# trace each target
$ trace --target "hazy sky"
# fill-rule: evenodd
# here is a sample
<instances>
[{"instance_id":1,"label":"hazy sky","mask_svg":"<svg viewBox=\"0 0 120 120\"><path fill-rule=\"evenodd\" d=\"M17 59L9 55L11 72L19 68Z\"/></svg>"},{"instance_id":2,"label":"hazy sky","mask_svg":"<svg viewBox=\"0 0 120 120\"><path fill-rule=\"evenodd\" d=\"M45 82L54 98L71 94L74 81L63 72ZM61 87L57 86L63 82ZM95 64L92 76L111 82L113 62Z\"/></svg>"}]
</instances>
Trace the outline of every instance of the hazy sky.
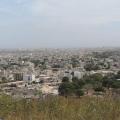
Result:
<instances>
[{"instance_id":1,"label":"hazy sky","mask_svg":"<svg viewBox=\"0 0 120 120\"><path fill-rule=\"evenodd\" d=\"M0 0L0 48L30 48L53 47L93 47L114 46L120 46L120 0Z\"/></svg>"}]
</instances>

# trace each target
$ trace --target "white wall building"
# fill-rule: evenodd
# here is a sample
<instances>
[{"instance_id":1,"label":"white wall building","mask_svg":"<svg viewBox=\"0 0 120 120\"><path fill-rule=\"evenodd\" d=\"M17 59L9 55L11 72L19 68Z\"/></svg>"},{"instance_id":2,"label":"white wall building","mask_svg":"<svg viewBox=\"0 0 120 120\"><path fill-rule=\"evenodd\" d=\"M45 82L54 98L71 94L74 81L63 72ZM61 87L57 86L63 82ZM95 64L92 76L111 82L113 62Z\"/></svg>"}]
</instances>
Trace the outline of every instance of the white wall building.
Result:
<instances>
[{"instance_id":1,"label":"white wall building","mask_svg":"<svg viewBox=\"0 0 120 120\"><path fill-rule=\"evenodd\" d=\"M74 71L74 77L78 77L76 78L80 79L84 76L84 72Z\"/></svg>"},{"instance_id":2,"label":"white wall building","mask_svg":"<svg viewBox=\"0 0 120 120\"><path fill-rule=\"evenodd\" d=\"M33 74L24 74L23 77L23 81L30 82L35 81L35 75Z\"/></svg>"}]
</instances>

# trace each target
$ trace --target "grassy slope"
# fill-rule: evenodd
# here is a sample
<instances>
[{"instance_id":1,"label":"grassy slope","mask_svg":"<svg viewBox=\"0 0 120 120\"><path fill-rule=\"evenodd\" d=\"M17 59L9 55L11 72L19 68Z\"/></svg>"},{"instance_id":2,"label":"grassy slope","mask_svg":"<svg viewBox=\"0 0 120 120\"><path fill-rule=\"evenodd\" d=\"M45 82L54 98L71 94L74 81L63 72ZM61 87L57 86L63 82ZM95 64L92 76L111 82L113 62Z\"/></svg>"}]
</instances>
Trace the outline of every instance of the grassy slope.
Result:
<instances>
[{"instance_id":1,"label":"grassy slope","mask_svg":"<svg viewBox=\"0 0 120 120\"><path fill-rule=\"evenodd\" d=\"M120 100L114 100L111 98L106 97L103 99L94 98L86 97L78 99L68 98L67 99L62 97L56 98L49 98L43 101L39 101L33 100L30 101L22 100L18 102L16 102L12 99L11 98L6 96L2 96L1 98L0 96L0 116L2 116L6 118L6 120L120 120Z\"/></svg>"}]
</instances>

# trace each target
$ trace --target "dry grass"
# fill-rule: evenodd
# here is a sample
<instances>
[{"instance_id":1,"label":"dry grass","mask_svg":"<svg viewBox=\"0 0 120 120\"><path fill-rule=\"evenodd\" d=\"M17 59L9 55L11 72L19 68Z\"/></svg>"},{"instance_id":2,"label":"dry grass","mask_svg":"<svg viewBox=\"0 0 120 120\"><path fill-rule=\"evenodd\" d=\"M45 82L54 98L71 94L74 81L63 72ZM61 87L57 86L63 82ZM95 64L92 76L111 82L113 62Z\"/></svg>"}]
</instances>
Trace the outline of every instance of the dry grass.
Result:
<instances>
[{"instance_id":1,"label":"dry grass","mask_svg":"<svg viewBox=\"0 0 120 120\"><path fill-rule=\"evenodd\" d=\"M116 100L111 98L106 97L102 98L96 98L84 97L79 99L71 98L66 98L68 99L61 97L47 98L47 99L39 101L35 100L28 101L28 100L15 101L8 97L4 96L0 98L0 116L2 116L6 119L4 120L120 120L120 100Z\"/></svg>"}]
</instances>

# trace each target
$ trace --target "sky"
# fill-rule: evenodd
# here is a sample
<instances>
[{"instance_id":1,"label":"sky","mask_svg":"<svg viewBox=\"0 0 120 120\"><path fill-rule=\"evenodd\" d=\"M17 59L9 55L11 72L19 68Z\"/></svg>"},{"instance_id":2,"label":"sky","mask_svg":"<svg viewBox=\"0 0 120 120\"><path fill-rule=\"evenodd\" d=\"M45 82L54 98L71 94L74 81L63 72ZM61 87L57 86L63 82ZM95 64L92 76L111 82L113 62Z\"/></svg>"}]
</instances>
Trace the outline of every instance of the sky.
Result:
<instances>
[{"instance_id":1,"label":"sky","mask_svg":"<svg viewBox=\"0 0 120 120\"><path fill-rule=\"evenodd\" d=\"M120 0L0 0L0 48L49 48L53 47L54 48L58 48L85 47L120 47Z\"/></svg>"}]
</instances>

